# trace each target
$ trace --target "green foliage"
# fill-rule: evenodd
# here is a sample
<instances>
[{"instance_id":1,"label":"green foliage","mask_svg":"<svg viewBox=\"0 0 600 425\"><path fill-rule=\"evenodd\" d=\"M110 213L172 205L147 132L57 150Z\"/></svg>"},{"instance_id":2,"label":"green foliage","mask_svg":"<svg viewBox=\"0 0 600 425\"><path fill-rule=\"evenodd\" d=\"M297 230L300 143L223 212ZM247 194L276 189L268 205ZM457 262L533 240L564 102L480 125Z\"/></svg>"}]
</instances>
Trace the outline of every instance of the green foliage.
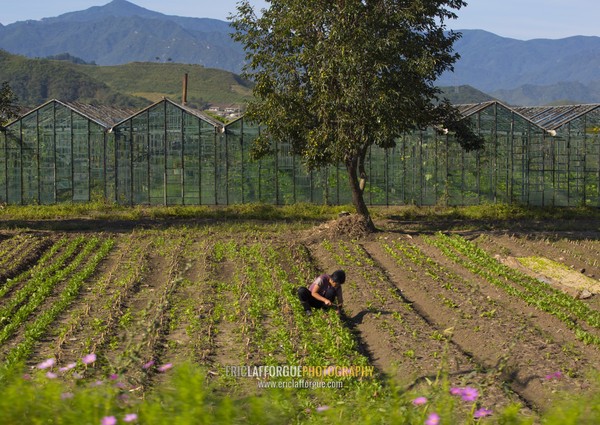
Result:
<instances>
[{"instance_id":1,"label":"green foliage","mask_svg":"<svg viewBox=\"0 0 600 425\"><path fill-rule=\"evenodd\" d=\"M265 390L263 396L235 397L226 395L208 379L205 371L189 364L180 364L168 373L163 385L142 401L128 397L128 391L106 382L93 385L83 381L74 383L46 377L44 370L35 370L24 378L21 367L11 368L2 378L0 389L0 408L3 424L39 423L68 425L85 423L100 424L105 417L114 417L117 423L123 423L126 417L134 423L153 424L209 424L216 423L239 424L247 423L258 424L305 423L309 424L388 423L412 425L423 424L430 414L437 413L441 419L440 423L465 424L479 424L529 425L535 422L545 425L596 424L600 419L599 400L600 392L595 388L578 396L564 396L537 420L519 412L522 406L514 405L495 411L491 405L491 416L478 419L473 418L477 403L467 402L449 393L448 384L443 376L421 391L406 392L392 385L381 388L376 397L360 388L346 394L343 401L331 405L311 404L307 408L298 400L310 394L279 390ZM425 397L421 404L415 405L416 397Z\"/></svg>"},{"instance_id":2,"label":"green foliage","mask_svg":"<svg viewBox=\"0 0 600 425\"><path fill-rule=\"evenodd\" d=\"M18 98L13 92L8 82L3 82L0 91L0 126L5 124L13 118L17 116L18 112L18 108L17 104Z\"/></svg>"},{"instance_id":3,"label":"green foliage","mask_svg":"<svg viewBox=\"0 0 600 425\"><path fill-rule=\"evenodd\" d=\"M291 142L295 153L300 154L310 169L326 165L346 164L354 203L359 214L369 217L358 180L366 177L364 163L368 148L373 145L389 147L403 132L435 123L456 130L460 141L467 139L468 148L476 147L478 141L464 124L455 124L460 114L446 102L438 103L439 89L434 86L433 81L456 61L457 55L452 52L452 45L460 36L453 32L445 32L445 20L455 18L454 10L466 5L463 1L423 1L407 5L392 1L368 2L354 0L339 2L328 1L307 3L299 0L272 1L269 8L258 18L248 0L238 3L238 13L232 24L235 29L234 39L243 44L249 61L245 68L245 75L257 83L253 89L256 99L249 103L247 114L248 118L266 126L269 131L257 138L255 153L268 153L269 138Z\"/></svg>"}]
</instances>

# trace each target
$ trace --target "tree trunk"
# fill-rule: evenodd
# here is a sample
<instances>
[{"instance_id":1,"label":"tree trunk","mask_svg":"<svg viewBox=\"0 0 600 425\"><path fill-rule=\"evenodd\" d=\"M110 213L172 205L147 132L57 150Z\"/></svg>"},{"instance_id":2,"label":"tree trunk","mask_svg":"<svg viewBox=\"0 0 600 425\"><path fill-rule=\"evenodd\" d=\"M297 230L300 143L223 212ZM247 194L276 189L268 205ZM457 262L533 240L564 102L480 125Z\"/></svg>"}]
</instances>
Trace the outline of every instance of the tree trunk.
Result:
<instances>
[{"instance_id":1,"label":"tree trunk","mask_svg":"<svg viewBox=\"0 0 600 425\"><path fill-rule=\"evenodd\" d=\"M346 166L348 173L350 188L351 188L353 204L356 209L356 212L365 219L367 226L370 231L375 231L376 229L374 224L371 218L363 196L363 192L360 187L358 171L358 158L354 158L347 161Z\"/></svg>"}]
</instances>

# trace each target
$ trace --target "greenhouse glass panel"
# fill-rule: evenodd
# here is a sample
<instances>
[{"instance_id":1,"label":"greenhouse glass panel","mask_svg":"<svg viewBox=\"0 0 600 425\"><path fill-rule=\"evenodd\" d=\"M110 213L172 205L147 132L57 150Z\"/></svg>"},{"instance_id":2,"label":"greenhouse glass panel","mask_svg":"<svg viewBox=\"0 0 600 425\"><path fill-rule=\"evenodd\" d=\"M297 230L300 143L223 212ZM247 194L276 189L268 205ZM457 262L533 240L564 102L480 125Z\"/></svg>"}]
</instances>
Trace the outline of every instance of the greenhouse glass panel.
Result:
<instances>
[{"instance_id":1,"label":"greenhouse glass panel","mask_svg":"<svg viewBox=\"0 0 600 425\"><path fill-rule=\"evenodd\" d=\"M239 204L245 201L244 197L246 190L244 178L246 163L244 155L244 140L242 132L243 128L241 122L237 122L227 127L226 135L222 138L224 140L227 154L227 178L225 183L227 191L227 204Z\"/></svg>"},{"instance_id":2,"label":"greenhouse glass panel","mask_svg":"<svg viewBox=\"0 0 600 425\"><path fill-rule=\"evenodd\" d=\"M109 199L106 192L106 174L105 174L107 154L106 155L105 134L101 127L94 124L92 124L90 134L90 198L94 201L99 201L105 199Z\"/></svg>"},{"instance_id":3,"label":"greenhouse glass panel","mask_svg":"<svg viewBox=\"0 0 600 425\"><path fill-rule=\"evenodd\" d=\"M585 115L584 127L585 129L585 140L583 149L585 158L584 172L585 174L585 196L581 203L590 206L600 207L600 106Z\"/></svg>"},{"instance_id":4,"label":"greenhouse glass panel","mask_svg":"<svg viewBox=\"0 0 600 425\"><path fill-rule=\"evenodd\" d=\"M73 148L72 127L72 111L64 106L55 104L55 120L56 166L56 186L57 202L61 203L73 201Z\"/></svg>"},{"instance_id":5,"label":"greenhouse glass panel","mask_svg":"<svg viewBox=\"0 0 600 425\"><path fill-rule=\"evenodd\" d=\"M21 204L22 200L21 179L21 139L20 135L21 129L21 122L17 121L6 129L5 147L6 169L5 179L6 183L5 198L7 203L14 204Z\"/></svg>"},{"instance_id":6,"label":"greenhouse glass panel","mask_svg":"<svg viewBox=\"0 0 600 425\"><path fill-rule=\"evenodd\" d=\"M208 205L212 205L217 204L217 198L216 187L217 183L216 176L216 166L217 139L215 136L214 131L210 134L203 129L200 142L200 172L201 204Z\"/></svg>"},{"instance_id":7,"label":"greenhouse glass panel","mask_svg":"<svg viewBox=\"0 0 600 425\"><path fill-rule=\"evenodd\" d=\"M365 161L365 171L367 175L364 184L363 196L366 203L373 205L388 205L388 192L387 188L388 178L388 152L384 149L375 146L371 146L368 151Z\"/></svg>"},{"instance_id":8,"label":"greenhouse glass panel","mask_svg":"<svg viewBox=\"0 0 600 425\"><path fill-rule=\"evenodd\" d=\"M277 204L291 204L295 203L296 188L295 185L295 161L291 151L292 147L290 143L286 142L278 143L277 174Z\"/></svg>"},{"instance_id":9,"label":"greenhouse glass panel","mask_svg":"<svg viewBox=\"0 0 600 425\"><path fill-rule=\"evenodd\" d=\"M302 162L301 158L297 156L294 156L294 178L295 198L295 202L300 203L309 203L313 202L312 197L312 173L308 171Z\"/></svg>"},{"instance_id":10,"label":"greenhouse glass panel","mask_svg":"<svg viewBox=\"0 0 600 425\"><path fill-rule=\"evenodd\" d=\"M0 203L7 203L7 182L6 178L7 172L6 143L6 140L8 131L2 131L0 134Z\"/></svg>"},{"instance_id":11,"label":"greenhouse glass panel","mask_svg":"<svg viewBox=\"0 0 600 425\"><path fill-rule=\"evenodd\" d=\"M184 114L183 129L183 148L184 188L184 205L200 205L200 140L203 122L189 114Z\"/></svg>"},{"instance_id":12,"label":"greenhouse glass panel","mask_svg":"<svg viewBox=\"0 0 600 425\"><path fill-rule=\"evenodd\" d=\"M116 175L116 190L117 202L120 204L132 204L133 200L131 190L132 190L131 171L131 153L129 137L130 133L129 129L131 125L131 120L129 120L126 125L121 125L115 135Z\"/></svg>"},{"instance_id":13,"label":"greenhouse glass panel","mask_svg":"<svg viewBox=\"0 0 600 425\"><path fill-rule=\"evenodd\" d=\"M39 109L37 113L38 117L39 153L40 175L40 204L54 204L56 201L56 157L55 134L55 118L54 102L48 105Z\"/></svg>"},{"instance_id":14,"label":"greenhouse glass panel","mask_svg":"<svg viewBox=\"0 0 600 425\"><path fill-rule=\"evenodd\" d=\"M21 171L22 189L22 204L39 204L40 200L39 184L38 137L37 113L33 113L21 119L21 163L22 167Z\"/></svg>"},{"instance_id":15,"label":"greenhouse glass panel","mask_svg":"<svg viewBox=\"0 0 600 425\"><path fill-rule=\"evenodd\" d=\"M404 138L395 140L396 143L394 147L387 149L388 166L387 199L387 204L392 205L399 205L405 203L404 196L404 164L403 153L405 145L404 142ZM367 180L367 187L369 184L369 180Z\"/></svg>"},{"instance_id":16,"label":"greenhouse glass panel","mask_svg":"<svg viewBox=\"0 0 600 425\"><path fill-rule=\"evenodd\" d=\"M166 185L166 178L167 170L166 165L167 149L165 141L165 125L166 115L165 110L166 104L160 104L151 108L147 112L147 123L145 128L140 128L140 131L148 130L149 144L149 159L150 203L153 205L165 205L167 202Z\"/></svg>"},{"instance_id":17,"label":"greenhouse glass panel","mask_svg":"<svg viewBox=\"0 0 600 425\"><path fill-rule=\"evenodd\" d=\"M184 111L171 103L165 103L166 113L166 160L166 189L167 193L166 200L166 205L179 205L183 204L183 190L184 184L183 180L184 176L183 163L183 119Z\"/></svg>"},{"instance_id":18,"label":"greenhouse glass panel","mask_svg":"<svg viewBox=\"0 0 600 425\"><path fill-rule=\"evenodd\" d=\"M148 118L148 113L143 113L134 117L130 120L131 124L127 131L124 135L131 146L132 154L131 166L132 174L133 195L135 204L150 204L149 157Z\"/></svg>"},{"instance_id":19,"label":"greenhouse glass panel","mask_svg":"<svg viewBox=\"0 0 600 425\"><path fill-rule=\"evenodd\" d=\"M90 161L89 163L90 151L89 146L90 140L89 136L90 132L90 120L74 113L72 115L72 133L73 155L73 201L90 201Z\"/></svg>"}]
</instances>

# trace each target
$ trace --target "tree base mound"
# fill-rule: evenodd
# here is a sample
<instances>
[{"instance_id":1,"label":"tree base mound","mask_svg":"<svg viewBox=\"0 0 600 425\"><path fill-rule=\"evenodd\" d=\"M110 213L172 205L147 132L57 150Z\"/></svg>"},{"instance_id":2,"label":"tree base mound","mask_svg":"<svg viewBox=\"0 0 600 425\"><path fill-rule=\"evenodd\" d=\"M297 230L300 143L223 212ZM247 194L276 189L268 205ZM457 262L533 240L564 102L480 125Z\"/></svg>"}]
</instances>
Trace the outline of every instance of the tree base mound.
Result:
<instances>
[{"instance_id":1,"label":"tree base mound","mask_svg":"<svg viewBox=\"0 0 600 425\"><path fill-rule=\"evenodd\" d=\"M328 239L348 239L346 238L356 239L368 236L373 233L364 217L357 214L351 214L349 215L345 215L337 219L326 222L312 229L307 232L307 239L314 240L327 238Z\"/></svg>"}]
</instances>

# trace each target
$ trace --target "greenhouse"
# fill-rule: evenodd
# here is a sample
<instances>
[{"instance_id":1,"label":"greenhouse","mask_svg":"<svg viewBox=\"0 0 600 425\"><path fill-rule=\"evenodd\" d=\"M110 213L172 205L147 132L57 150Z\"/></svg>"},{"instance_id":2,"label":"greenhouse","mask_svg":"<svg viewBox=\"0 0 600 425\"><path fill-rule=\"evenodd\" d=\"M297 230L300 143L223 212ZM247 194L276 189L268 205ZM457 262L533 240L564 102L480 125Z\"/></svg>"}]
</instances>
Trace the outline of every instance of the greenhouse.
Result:
<instances>
[{"instance_id":1,"label":"greenhouse","mask_svg":"<svg viewBox=\"0 0 600 425\"><path fill-rule=\"evenodd\" d=\"M11 123L0 134L0 203L19 204L45 204L102 200L128 205L223 205L258 202L278 205L305 202L321 204L349 204L351 199L346 170L341 166L309 171L304 167L300 158L292 154L290 144L284 141L272 141L274 154L257 161L251 158L252 142L263 130L243 117L226 125L197 110L164 99L138 112L50 101ZM386 149L371 147L366 161L367 179L364 195L368 205L468 205L500 202L539 206L600 206L600 105L582 105L563 107L512 108L496 101L456 106L486 142L483 150L466 153L444 128L429 128L405 134L396 141L395 147Z\"/></svg>"},{"instance_id":2,"label":"greenhouse","mask_svg":"<svg viewBox=\"0 0 600 425\"><path fill-rule=\"evenodd\" d=\"M166 98L116 124L110 131L114 135L115 157L115 197L108 198L122 204L179 205L192 205L226 203L219 196L225 186L226 168L228 153L221 134L223 127L220 123L199 111L174 103Z\"/></svg>"},{"instance_id":3,"label":"greenhouse","mask_svg":"<svg viewBox=\"0 0 600 425\"><path fill-rule=\"evenodd\" d=\"M108 131L114 123L130 115L133 111L104 107L94 107L77 103L68 103L52 100L27 113L3 129L0 138L0 202L12 204L50 204L66 202L84 202L93 199L110 199L114 191L114 170L111 138L108 135Z\"/></svg>"}]
</instances>

